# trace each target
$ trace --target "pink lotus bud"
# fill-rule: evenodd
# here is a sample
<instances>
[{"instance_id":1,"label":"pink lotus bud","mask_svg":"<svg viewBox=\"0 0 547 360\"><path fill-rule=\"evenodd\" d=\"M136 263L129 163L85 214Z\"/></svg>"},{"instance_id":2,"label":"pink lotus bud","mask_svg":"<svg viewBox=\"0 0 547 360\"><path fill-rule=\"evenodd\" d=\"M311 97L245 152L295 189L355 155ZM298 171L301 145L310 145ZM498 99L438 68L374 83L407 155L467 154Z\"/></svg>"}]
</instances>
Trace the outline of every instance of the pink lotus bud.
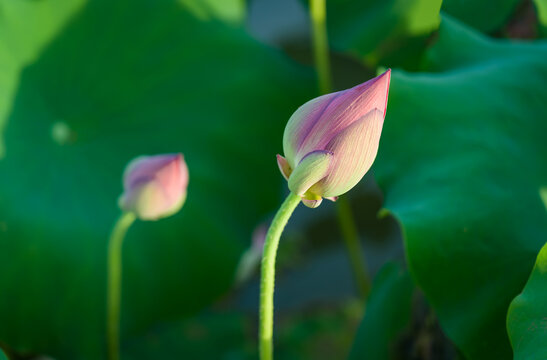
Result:
<instances>
[{"instance_id":1,"label":"pink lotus bud","mask_svg":"<svg viewBox=\"0 0 547 360\"><path fill-rule=\"evenodd\" d=\"M283 140L284 157L277 155L279 168L288 181L289 189L301 197L304 204L310 207L318 207L323 198L335 201L337 197L348 191L359 182L371 166L376 156L386 110L391 70L387 70L385 73L358 86L342 91L325 95L311 100L300 107L290 118L285 129Z\"/></svg>"},{"instance_id":2,"label":"pink lotus bud","mask_svg":"<svg viewBox=\"0 0 547 360\"><path fill-rule=\"evenodd\" d=\"M172 215L180 210L185 201L189 177L187 167L182 154L166 154L162 155L137 157L128 164L123 175L124 192L118 202L122 210L134 212L140 220L155 220Z\"/></svg>"}]
</instances>

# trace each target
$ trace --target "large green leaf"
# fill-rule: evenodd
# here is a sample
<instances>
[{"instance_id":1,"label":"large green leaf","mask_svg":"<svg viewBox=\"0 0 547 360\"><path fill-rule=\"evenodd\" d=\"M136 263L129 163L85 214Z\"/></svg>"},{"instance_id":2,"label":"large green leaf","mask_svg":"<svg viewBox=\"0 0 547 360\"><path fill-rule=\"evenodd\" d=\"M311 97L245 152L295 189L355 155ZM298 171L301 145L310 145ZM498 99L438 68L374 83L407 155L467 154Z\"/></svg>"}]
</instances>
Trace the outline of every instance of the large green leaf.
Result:
<instances>
[{"instance_id":1,"label":"large green leaf","mask_svg":"<svg viewBox=\"0 0 547 360\"><path fill-rule=\"evenodd\" d=\"M412 293L415 288L408 272L402 270L398 264L388 262L376 275L372 289L366 305L365 315L356 335L349 359L355 359L382 360L392 358L390 351L391 347L399 334L410 323Z\"/></svg>"},{"instance_id":2,"label":"large green leaf","mask_svg":"<svg viewBox=\"0 0 547 360\"><path fill-rule=\"evenodd\" d=\"M440 19L439 14L442 0L418 0L414 1L400 0L365 0L361 1L345 0L328 0L327 5L327 23L330 41L335 49L349 51L373 66L381 59L392 54L398 49L397 55L383 63L391 64L404 62L421 54L422 46L417 46L418 43L424 43L422 36L427 35L438 27ZM400 52L404 51L403 57Z\"/></svg>"},{"instance_id":3,"label":"large green leaf","mask_svg":"<svg viewBox=\"0 0 547 360\"><path fill-rule=\"evenodd\" d=\"M547 242L538 255L535 266L529 279L522 293L515 298L511 304L507 318L507 327L515 355L514 359L519 360L538 360L547 358Z\"/></svg>"},{"instance_id":4,"label":"large green leaf","mask_svg":"<svg viewBox=\"0 0 547 360\"><path fill-rule=\"evenodd\" d=\"M5 354L2 350L1 348L0 351L0 360L8 360L7 356Z\"/></svg>"},{"instance_id":5,"label":"large green leaf","mask_svg":"<svg viewBox=\"0 0 547 360\"><path fill-rule=\"evenodd\" d=\"M2 133L18 83L22 67L35 59L43 48L62 28L68 19L82 7L84 0L63 1L57 0L31 1L7 0L0 0L0 159L4 154L4 146Z\"/></svg>"},{"instance_id":6,"label":"large green leaf","mask_svg":"<svg viewBox=\"0 0 547 360\"><path fill-rule=\"evenodd\" d=\"M38 1L0 0L0 159L3 155L4 147L2 133L6 118L9 114L10 106L17 87L22 67L35 60L42 50L63 28L71 17L80 10L88 2L84 0L44 0ZM179 0L180 5L199 18L208 21L214 18L220 19L228 23L239 24L243 22L245 14L245 7L244 0Z\"/></svg>"},{"instance_id":7,"label":"large green leaf","mask_svg":"<svg viewBox=\"0 0 547 360\"><path fill-rule=\"evenodd\" d=\"M121 191L121 174L126 163L136 155L183 151L191 173L187 203L178 215L156 222L138 222L129 230L124 247L122 330L124 336L135 333L157 321L187 314L206 306L229 286L242 244L247 242L255 223L278 204L279 175L273 155L280 151L283 126L296 107L310 97L314 86L311 76L276 52L256 43L242 29L226 26L214 20L200 21L174 1L141 0L116 2L96 1L86 4L22 73L17 92L9 106L9 115L5 133L6 156L0 163L0 326L0 340L19 351L30 350L52 354L59 359L101 359L104 341L105 263L107 236L118 214L116 200Z\"/></svg>"},{"instance_id":8,"label":"large green leaf","mask_svg":"<svg viewBox=\"0 0 547 360\"><path fill-rule=\"evenodd\" d=\"M519 43L489 39L444 16L437 41L427 54L430 73L411 74L400 71L393 72L388 108L375 173L385 195L385 207L391 210L401 222L410 270L437 313L444 330L469 359L511 359L511 350L505 328L505 315L510 302L521 290L532 268L537 252L547 237L547 215L538 190L547 183L547 144L545 140L547 105L547 42Z\"/></svg>"},{"instance_id":9,"label":"large green leaf","mask_svg":"<svg viewBox=\"0 0 547 360\"><path fill-rule=\"evenodd\" d=\"M483 0L479 1L473 0L443 0L442 7L443 12L445 12L465 23L481 31L490 32L497 30L508 20L513 12L522 0Z\"/></svg>"}]
</instances>

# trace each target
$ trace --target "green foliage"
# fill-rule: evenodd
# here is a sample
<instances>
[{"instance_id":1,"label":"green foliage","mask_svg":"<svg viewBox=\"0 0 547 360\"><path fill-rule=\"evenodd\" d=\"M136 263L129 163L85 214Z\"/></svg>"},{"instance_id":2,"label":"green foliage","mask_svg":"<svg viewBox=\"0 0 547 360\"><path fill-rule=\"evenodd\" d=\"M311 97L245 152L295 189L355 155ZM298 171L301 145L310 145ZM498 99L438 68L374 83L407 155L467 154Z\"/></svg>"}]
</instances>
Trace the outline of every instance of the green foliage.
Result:
<instances>
[{"instance_id":1,"label":"green foliage","mask_svg":"<svg viewBox=\"0 0 547 360\"><path fill-rule=\"evenodd\" d=\"M209 304L230 286L239 254L258 220L279 204L280 176L273 156L280 150L283 126L296 107L312 96L312 76L274 51L256 43L242 30L214 20L203 22L186 12L177 2L140 0L116 2L98 1L88 3L73 15L43 50L35 50L18 81L17 93L0 110L8 115L5 133L6 156L0 163L0 274L0 336L0 340L21 352L32 351L47 353L59 359L97 359L103 356L105 304L105 259L108 234L119 213L115 202L121 191L121 174L126 163L136 155L183 151L191 173L187 200L180 214L157 222L138 222L129 230L124 247L124 277L122 301L122 335L132 335L158 321L187 315ZM26 42L27 32L21 30L10 32L12 43ZM43 2L31 2L40 8Z\"/></svg>"},{"instance_id":2,"label":"green foliage","mask_svg":"<svg viewBox=\"0 0 547 360\"><path fill-rule=\"evenodd\" d=\"M205 307L230 288L237 259L254 226L278 204L281 180L273 155L281 150L282 130L291 113L314 94L311 73L257 42L244 31L245 4L243 0L124 0L120 1L0 0L0 285L0 342L22 353L47 353L58 359L100 359L104 356L106 242L119 212L116 206L124 165L136 155L183 151L191 172L187 203L178 215L156 222L138 222L130 229L124 248L122 331L126 359L190 356L197 358L252 358L255 354L254 321L236 314L188 317ZM419 74L394 70L385 126L375 172L385 195L385 206L401 221L410 270L436 312L445 332L469 359L509 359L512 355L505 325L508 306L507 325L517 359L545 358L547 249L543 249L525 288L539 249L547 238L547 141L547 86L547 43L491 40L476 31L495 32L509 20L518 0L484 1L444 0L441 9L475 28L471 29L446 15L435 38L428 36L439 27L441 0L329 0L327 17L330 40L335 50L349 52L371 67L380 64L428 71ZM408 322L412 283L408 274L391 264L378 275L351 357L387 358L388 345ZM345 325L337 315L314 315L300 320L278 339L290 345L280 351L280 358L324 352L315 346L327 334L343 334L333 337L336 351L346 345ZM534 0L543 36L547 27L546 0ZM167 320L176 324L157 330L156 323ZM436 40L426 52L427 41Z\"/></svg>"},{"instance_id":3,"label":"green foliage","mask_svg":"<svg viewBox=\"0 0 547 360\"><path fill-rule=\"evenodd\" d=\"M394 213L402 225L410 270L437 313L444 330L469 359L511 359L511 350L505 328L505 315L510 302L521 290L532 268L536 254L547 237L547 215L538 190L547 183L547 148L546 135L547 91L547 42L519 43L489 39L444 16L436 44L427 53L429 73L412 74L399 71L393 72L389 103L375 173L385 195L385 207Z\"/></svg>"},{"instance_id":4,"label":"green foliage","mask_svg":"<svg viewBox=\"0 0 547 360\"><path fill-rule=\"evenodd\" d=\"M86 2L85 0L63 1L59 0L31 1L0 0L0 41L2 52L2 58L6 59L10 59L20 63L26 64L36 59L41 51L62 29L67 23L73 15L82 9Z\"/></svg>"},{"instance_id":5,"label":"green foliage","mask_svg":"<svg viewBox=\"0 0 547 360\"><path fill-rule=\"evenodd\" d=\"M515 355L514 359L519 360L538 360L547 358L547 242L538 255L535 266L527 283L522 293L515 298L511 304L507 317L507 327Z\"/></svg>"},{"instance_id":6,"label":"green foliage","mask_svg":"<svg viewBox=\"0 0 547 360\"><path fill-rule=\"evenodd\" d=\"M349 360L365 359L372 360L391 359L390 347L402 330L409 324L411 312L411 303L414 286L408 272L402 270L398 264L388 262L375 277L373 287L366 305L365 315L355 338Z\"/></svg>"},{"instance_id":7,"label":"green foliage","mask_svg":"<svg viewBox=\"0 0 547 360\"><path fill-rule=\"evenodd\" d=\"M353 299L349 302L339 303L334 306L330 305L320 306L304 309L297 309L293 312L287 313L275 324L275 349L274 356L276 360L314 359L318 360L345 359L350 347L358 322L361 317L362 309L358 301Z\"/></svg>"},{"instance_id":8,"label":"green foliage","mask_svg":"<svg viewBox=\"0 0 547 360\"><path fill-rule=\"evenodd\" d=\"M2 350L1 348L0 351L0 360L8 360L7 356L5 354Z\"/></svg>"},{"instance_id":9,"label":"green foliage","mask_svg":"<svg viewBox=\"0 0 547 360\"><path fill-rule=\"evenodd\" d=\"M479 30L485 32L492 32L499 29L509 18L521 0L483 0L479 1L473 0L443 0L442 7L442 11Z\"/></svg>"},{"instance_id":10,"label":"green foliage","mask_svg":"<svg viewBox=\"0 0 547 360\"><path fill-rule=\"evenodd\" d=\"M453 73L459 75L467 70L475 70L476 67L494 72L500 66L508 67L517 73L516 65L521 65L538 58L542 55L547 45L546 41L531 42L524 42L497 40L482 35L470 28L465 26L447 15L443 15L443 24L440 29L436 43L426 54L424 65L426 71ZM507 84L516 95L508 100L512 102L524 101L521 94L517 94L517 90L535 90L527 87L516 77L505 81L514 80L512 84ZM498 85L487 78L483 86L492 88L491 84ZM527 101L535 101L542 93L538 93L532 98ZM524 68L521 72L526 73L528 69ZM536 123L535 118L528 121ZM508 93L503 95L508 98Z\"/></svg>"},{"instance_id":11,"label":"green foliage","mask_svg":"<svg viewBox=\"0 0 547 360\"><path fill-rule=\"evenodd\" d=\"M125 357L121 360L160 359L251 360L257 360L257 348L256 333L257 317L251 312L242 313L229 309L222 310L207 310L193 317L165 325L156 326L144 335L132 339L127 343ZM347 304L309 309L283 313L275 327L275 360L312 359L344 359L353 335L353 325L361 308L359 304L351 302Z\"/></svg>"},{"instance_id":12,"label":"green foliage","mask_svg":"<svg viewBox=\"0 0 547 360\"><path fill-rule=\"evenodd\" d=\"M146 335L135 339L130 342L129 350L123 360L156 359L212 359L241 360L246 359L250 360L256 358L256 343L253 337L248 336L254 324L251 319L235 312L201 314L194 318L185 320L178 323L158 328Z\"/></svg>"},{"instance_id":13,"label":"green foliage","mask_svg":"<svg viewBox=\"0 0 547 360\"><path fill-rule=\"evenodd\" d=\"M543 37L547 37L547 0L534 0L534 2L538 18L539 25L540 29L540 32Z\"/></svg>"},{"instance_id":14,"label":"green foliage","mask_svg":"<svg viewBox=\"0 0 547 360\"><path fill-rule=\"evenodd\" d=\"M201 20L208 21L215 18L225 21L227 23L240 24L244 21L246 9L245 8L245 0L178 0L181 5L188 11L192 13L196 17Z\"/></svg>"},{"instance_id":15,"label":"green foliage","mask_svg":"<svg viewBox=\"0 0 547 360\"><path fill-rule=\"evenodd\" d=\"M63 1L57 0L27 1L0 0L0 160L4 154L4 146L2 134L6 119L9 113L17 87L22 67L35 60L40 52L64 26L70 17L83 6L85 0Z\"/></svg>"},{"instance_id":16,"label":"green foliage","mask_svg":"<svg viewBox=\"0 0 547 360\"><path fill-rule=\"evenodd\" d=\"M387 60L383 60L391 65L408 62L419 56L425 43L424 36L428 35L438 27L440 19L439 12L441 5L441 0L419 0L415 1L399 0L366 0L362 1L342 0L328 0L327 5L327 23L329 35L329 40L334 48L338 50L349 51L374 67L380 60L392 56Z\"/></svg>"}]
</instances>

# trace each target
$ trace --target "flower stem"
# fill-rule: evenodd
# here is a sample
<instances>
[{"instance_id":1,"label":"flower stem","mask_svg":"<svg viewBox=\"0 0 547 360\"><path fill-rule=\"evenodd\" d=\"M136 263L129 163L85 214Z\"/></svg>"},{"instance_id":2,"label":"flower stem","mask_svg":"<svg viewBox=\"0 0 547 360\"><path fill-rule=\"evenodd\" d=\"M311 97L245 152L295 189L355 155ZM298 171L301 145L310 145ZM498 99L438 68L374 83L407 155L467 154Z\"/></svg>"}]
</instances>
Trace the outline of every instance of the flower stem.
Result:
<instances>
[{"instance_id":1,"label":"flower stem","mask_svg":"<svg viewBox=\"0 0 547 360\"><path fill-rule=\"evenodd\" d=\"M350 261L359 295L366 300L370 287L370 280L368 274L361 244L359 241L357 229L352 214L349 202L346 197L341 196L337 202L337 209L338 219ZM318 83L320 94L332 93L328 41L326 23L326 0L310 0L310 16L312 23L313 42L315 63L318 71Z\"/></svg>"},{"instance_id":2,"label":"flower stem","mask_svg":"<svg viewBox=\"0 0 547 360\"><path fill-rule=\"evenodd\" d=\"M282 232L294 210L302 199L294 193L290 193L279 209L272 222L266 236L263 253L261 275L260 302L260 317L259 338L260 360L273 360L273 347L272 343L273 333L273 303L275 272L275 264L277 249Z\"/></svg>"},{"instance_id":3,"label":"flower stem","mask_svg":"<svg viewBox=\"0 0 547 360\"><path fill-rule=\"evenodd\" d=\"M363 300L367 298L371 287L365 259L363 253L362 247L359 239L357 229L351 210L350 204L346 196L338 198L337 207L338 219L350 261L351 266L354 274L355 282L360 296Z\"/></svg>"},{"instance_id":4,"label":"flower stem","mask_svg":"<svg viewBox=\"0 0 547 360\"><path fill-rule=\"evenodd\" d=\"M313 44L315 62L318 73L319 85L320 94L325 94L331 92L331 86L330 67L328 41L326 26L326 0L310 0L310 16L312 24Z\"/></svg>"},{"instance_id":5,"label":"flower stem","mask_svg":"<svg viewBox=\"0 0 547 360\"><path fill-rule=\"evenodd\" d=\"M127 231L136 218L135 214L131 212L125 212L120 217L116 223L111 234L108 247L108 254L107 273L108 279L107 286L107 336L108 360L120 360L119 345L119 333L120 311L121 289L122 263L122 243Z\"/></svg>"}]
</instances>

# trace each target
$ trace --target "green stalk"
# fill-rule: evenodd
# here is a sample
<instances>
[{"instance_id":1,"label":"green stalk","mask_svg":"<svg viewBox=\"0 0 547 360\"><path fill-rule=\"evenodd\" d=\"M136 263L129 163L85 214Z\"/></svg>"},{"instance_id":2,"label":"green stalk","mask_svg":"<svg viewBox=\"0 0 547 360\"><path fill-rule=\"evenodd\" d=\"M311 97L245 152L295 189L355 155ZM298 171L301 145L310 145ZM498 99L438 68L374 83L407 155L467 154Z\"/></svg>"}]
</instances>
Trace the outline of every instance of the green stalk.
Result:
<instances>
[{"instance_id":1,"label":"green stalk","mask_svg":"<svg viewBox=\"0 0 547 360\"><path fill-rule=\"evenodd\" d=\"M111 234L108 247L107 280L107 347L109 360L120 360L120 355L119 346L120 340L119 333L121 289L122 267L122 248L123 240L129 228L136 218L135 214L131 212L127 212L122 214L116 223Z\"/></svg>"},{"instance_id":2,"label":"green stalk","mask_svg":"<svg viewBox=\"0 0 547 360\"><path fill-rule=\"evenodd\" d=\"M260 352L260 360L272 360L273 358L273 304L275 273L275 263L280 237L291 215L302 199L294 193L290 193L279 209L272 222L266 236L263 253L261 273L260 304L259 348Z\"/></svg>"},{"instance_id":3,"label":"green stalk","mask_svg":"<svg viewBox=\"0 0 547 360\"><path fill-rule=\"evenodd\" d=\"M330 67L328 41L326 25L326 0L310 0L310 16L312 24L313 44L315 62L318 73L319 85L320 94L326 94L331 92L331 84Z\"/></svg>"},{"instance_id":4,"label":"green stalk","mask_svg":"<svg viewBox=\"0 0 547 360\"><path fill-rule=\"evenodd\" d=\"M358 233L349 203L346 197L340 197L337 203L337 209L338 219L354 275L356 286L361 297L365 299L370 289L370 280L368 274L361 244L358 237ZM310 16L312 24L313 44L315 62L318 74L318 83L320 94L326 94L332 92L328 41L326 23L326 0L310 0Z\"/></svg>"}]
</instances>

